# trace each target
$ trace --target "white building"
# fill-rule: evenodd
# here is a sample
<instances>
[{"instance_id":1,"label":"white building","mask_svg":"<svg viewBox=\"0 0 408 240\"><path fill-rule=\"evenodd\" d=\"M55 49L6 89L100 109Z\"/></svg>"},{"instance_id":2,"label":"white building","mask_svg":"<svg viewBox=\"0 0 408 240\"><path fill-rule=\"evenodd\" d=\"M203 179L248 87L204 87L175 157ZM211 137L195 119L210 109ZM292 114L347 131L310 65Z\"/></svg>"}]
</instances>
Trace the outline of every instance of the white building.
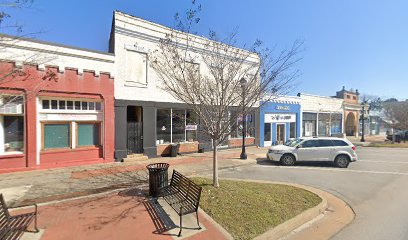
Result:
<instances>
[{"instance_id":1,"label":"white building","mask_svg":"<svg viewBox=\"0 0 408 240\"><path fill-rule=\"evenodd\" d=\"M343 99L336 98L332 97L320 96L302 93L297 94L301 98L302 112L302 135L307 137L312 136L331 136L342 135L344 131L343 116L344 109L343 108Z\"/></svg>"},{"instance_id":2,"label":"white building","mask_svg":"<svg viewBox=\"0 0 408 240\"><path fill-rule=\"evenodd\" d=\"M181 152L197 152L200 141L196 125L188 124L188 119L193 117L193 113L188 109L186 104L181 103L160 88L161 80L150 65L149 54L158 49L160 41L166 38L166 34L172 33L173 29L116 11L114 12L110 43L110 52L115 53L115 65L116 69L115 84L115 120L116 124L115 157L120 160L129 154L138 153L143 153L148 156L164 155L169 152L171 143L179 143ZM211 53L202 45L209 40L192 34L191 39L191 50L190 55L201 74L208 70L205 64L200 64L200 54ZM225 144L229 146L240 143L238 136L232 136ZM254 64L258 64L258 56L254 53L247 60ZM255 124L254 116L251 119L250 126Z\"/></svg>"}]
</instances>

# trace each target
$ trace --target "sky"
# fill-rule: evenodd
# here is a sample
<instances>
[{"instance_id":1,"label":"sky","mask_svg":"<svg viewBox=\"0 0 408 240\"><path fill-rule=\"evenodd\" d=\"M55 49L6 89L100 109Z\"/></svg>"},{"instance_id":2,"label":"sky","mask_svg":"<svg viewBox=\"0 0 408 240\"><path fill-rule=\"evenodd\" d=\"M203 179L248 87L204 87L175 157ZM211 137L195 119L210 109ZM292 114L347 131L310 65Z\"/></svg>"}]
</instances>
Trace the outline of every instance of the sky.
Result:
<instances>
[{"instance_id":1,"label":"sky","mask_svg":"<svg viewBox=\"0 0 408 240\"><path fill-rule=\"evenodd\" d=\"M241 44L251 45L256 39L260 39L267 46L283 49L290 47L297 39L304 41L304 49L300 54L302 61L296 65L301 74L297 80L292 95L300 92L328 96L332 96L344 86L348 89L358 89L361 93L385 98L394 97L403 100L408 99L408 0L379 0L344 0L340 1L330 0L253 0L249 1L241 0L202 0L201 20L195 30L200 35L207 35L210 28L222 36L238 28L238 37ZM117 10L160 24L170 27L174 26L174 13L183 12L190 7L191 0L72 0L68 1L34 0L33 4L28 8L10 10L11 20L23 25L24 33L39 33L34 35L37 39L96 50L107 51L113 11Z\"/></svg>"}]
</instances>

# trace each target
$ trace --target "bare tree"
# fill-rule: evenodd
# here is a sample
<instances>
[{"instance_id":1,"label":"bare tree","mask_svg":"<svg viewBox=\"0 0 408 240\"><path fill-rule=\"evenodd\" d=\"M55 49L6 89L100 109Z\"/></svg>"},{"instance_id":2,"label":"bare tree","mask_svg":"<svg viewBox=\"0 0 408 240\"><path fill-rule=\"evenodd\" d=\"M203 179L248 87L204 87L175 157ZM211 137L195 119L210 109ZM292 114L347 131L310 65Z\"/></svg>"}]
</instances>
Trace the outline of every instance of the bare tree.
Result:
<instances>
[{"instance_id":1,"label":"bare tree","mask_svg":"<svg viewBox=\"0 0 408 240\"><path fill-rule=\"evenodd\" d=\"M197 15L201 10L201 6L193 2L193 7L187 11L184 20L176 13L176 30L170 30L161 41L157 50L153 51L148 58L152 58L151 65L161 80L160 87L177 100L184 103L197 114L201 133L205 134L212 141L213 157L213 183L215 187L219 187L217 152L219 144L226 140L232 131L236 130L237 118L243 118L266 102L279 95L287 92L291 86L291 82L298 76L299 71L293 68L300 59L298 55L303 43L296 40L289 49L277 52L272 49L264 48L262 42L258 40L250 47L237 48L237 33L230 34L222 40L211 30L207 39L192 34L193 26L199 22Z\"/></svg>"},{"instance_id":2,"label":"bare tree","mask_svg":"<svg viewBox=\"0 0 408 240\"><path fill-rule=\"evenodd\" d=\"M383 112L385 116L385 119L388 124L392 129L393 137L393 143L395 140L395 129L402 129L407 130L408 128L408 101L391 101L387 102L383 102Z\"/></svg>"},{"instance_id":3,"label":"bare tree","mask_svg":"<svg viewBox=\"0 0 408 240\"><path fill-rule=\"evenodd\" d=\"M15 35L13 36L5 35L0 33L0 61L12 61L16 59L23 64L29 64L42 65L54 59L39 53L27 54L11 53L10 49L12 49L27 38L31 38L40 33L41 32L31 33L23 32L23 25L14 19L10 13L13 10L20 10L30 8L34 0L8 0L6 1L0 1L0 32L7 32ZM34 80L31 75L23 70L22 65L18 64L15 64L11 67L2 67L0 70L0 88L5 89L9 89L10 83L19 79L19 81L25 81ZM28 96L32 96L44 86L58 79L55 73L51 71L46 71L42 77L42 81L38 81L34 89L30 92L26 92L25 101ZM13 104L22 100L21 96L13 96L5 98L0 101L0 106L7 104Z\"/></svg>"}]
</instances>

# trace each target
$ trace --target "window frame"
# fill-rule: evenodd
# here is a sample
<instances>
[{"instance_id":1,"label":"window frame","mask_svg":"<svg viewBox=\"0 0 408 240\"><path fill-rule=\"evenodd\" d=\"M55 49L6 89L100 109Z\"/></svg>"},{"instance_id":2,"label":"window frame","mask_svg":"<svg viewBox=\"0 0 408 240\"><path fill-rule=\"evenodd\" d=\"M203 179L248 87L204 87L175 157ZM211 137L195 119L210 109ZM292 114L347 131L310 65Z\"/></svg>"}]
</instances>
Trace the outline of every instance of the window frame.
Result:
<instances>
[{"instance_id":1,"label":"window frame","mask_svg":"<svg viewBox=\"0 0 408 240\"><path fill-rule=\"evenodd\" d=\"M75 141L76 139L75 149L80 148L100 147L102 146L102 122L100 121L75 121ZM98 128L98 145L93 145L79 146L78 143L79 141L78 136L79 138L78 129L79 131L78 125L81 124L97 124Z\"/></svg>"},{"instance_id":2,"label":"window frame","mask_svg":"<svg viewBox=\"0 0 408 240\"><path fill-rule=\"evenodd\" d=\"M66 150L73 149L72 146L72 121L49 121L44 122L40 122L41 126L41 151L47 152L50 151ZM45 135L45 126L46 124L51 125L64 124L68 124L70 133L69 136L69 147L55 148L48 148L46 149L44 145Z\"/></svg>"},{"instance_id":3,"label":"window frame","mask_svg":"<svg viewBox=\"0 0 408 240\"><path fill-rule=\"evenodd\" d=\"M299 145L303 145L302 146L301 148L315 148L319 147L317 140L313 139L308 139L306 140ZM304 144L304 143L308 142L309 141L316 143L317 141L317 145L315 144L314 146L310 147L305 147Z\"/></svg>"},{"instance_id":4,"label":"window frame","mask_svg":"<svg viewBox=\"0 0 408 240\"><path fill-rule=\"evenodd\" d=\"M40 104L39 109L40 113L100 113L104 112L103 101L102 99L85 99L73 98L64 98L40 97L39 102L40 100ZM47 100L49 104L49 108L43 108L44 104L42 103ZM68 102L72 102L72 109L68 109ZM53 108L52 105L53 102L56 102L56 108ZM83 104L87 105L87 109L82 108ZM93 105L94 107L93 109L89 109L89 105ZM60 103L64 102L63 108L60 107ZM79 104L79 108L78 110L78 106L75 104ZM98 104L98 107L101 109L96 109Z\"/></svg>"},{"instance_id":5,"label":"window frame","mask_svg":"<svg viewBox=\"0 0 408 240\"><path fill-rule=\"evenodd\" d=\"M317 147L334 147L334 144L332 140L328 139L318 139L317 141L319 146ZM326 142L331 144L332 145L324 146L322 145L321 142Z\"/></svg>"}]
</instances>

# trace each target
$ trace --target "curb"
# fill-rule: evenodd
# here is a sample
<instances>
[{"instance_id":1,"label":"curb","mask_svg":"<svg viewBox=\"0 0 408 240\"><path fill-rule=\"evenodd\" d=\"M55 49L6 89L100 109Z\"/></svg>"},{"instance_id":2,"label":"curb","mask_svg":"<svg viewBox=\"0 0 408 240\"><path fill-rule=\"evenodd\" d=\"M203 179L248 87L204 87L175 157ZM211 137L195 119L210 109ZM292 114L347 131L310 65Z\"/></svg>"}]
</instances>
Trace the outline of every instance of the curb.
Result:
<instances>
[{"instance_id":1,"label":"curb","mask_svg":"<svg viewBox=\"0 0 408 240\"><path fill-rule=\"evenodd\" d=\"M286 239L292 235L298 234L303 236L296 236L300 239L328 239L336 234L354 220L355 214L352 208L347 203L331 194L322 190L313 187L292 183L271 181L230 178L221 178L224 180L231 180L262 183L277 184L291 186L303 189L311 192L319 196L323 200L320 204L303 212L291 219L272 228L266 232L253 239L257 240ZM346 216L346 220L343 221L336 219L336 223L333 229L323 229L318 227L310 228L312 224L325 218L328 212L334 212L330 208L328 198L344 203L344 206L349 209L352 216ZM309 238L312 234L319 235L319 238Z\"/></svg>"},{"instance_id":2,"label":"curb","mask_svg":"<svg viewBox=\"0 0 408 240\"><path fill-rule=\"evenodd\" d=\"M229 240L233 240L234 239L230 233L226 230L219 224L210 216L203 210L199 207L199 213L203 215L206 219L208 221L218 230L224 235L225 239Z\"/></svg>"}]
</instances>

